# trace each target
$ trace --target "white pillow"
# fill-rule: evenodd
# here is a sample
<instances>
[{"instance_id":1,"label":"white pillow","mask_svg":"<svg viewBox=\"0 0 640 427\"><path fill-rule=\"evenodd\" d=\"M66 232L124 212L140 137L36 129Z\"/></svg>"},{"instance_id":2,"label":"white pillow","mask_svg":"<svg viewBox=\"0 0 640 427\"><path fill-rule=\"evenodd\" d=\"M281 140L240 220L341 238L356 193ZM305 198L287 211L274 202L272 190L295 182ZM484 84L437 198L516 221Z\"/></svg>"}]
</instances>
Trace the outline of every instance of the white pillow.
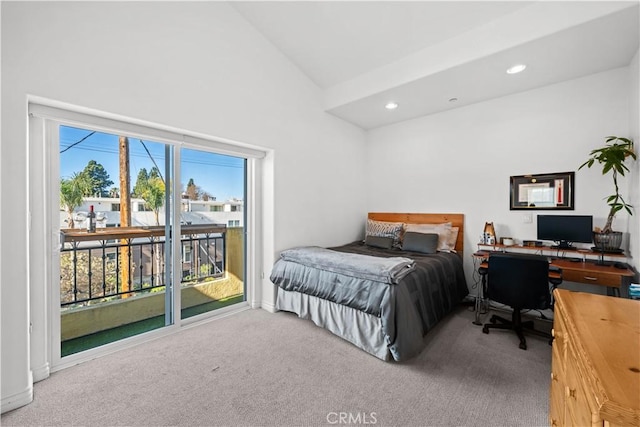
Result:
<instances>
[{"instance_id":1,"label":"white pillow","mask_svg":"<svg viewBox=\"0 0 640 427\"><path fill-rule=\"evenodd\" d=\"M437 251L448 252L453 251L455 247L455 239L452 246L450 243L452 232L452 226L451 221L447 223L437 224L405 224L405 232L430 233L434 233L438 234L438 244Z\"/></svg>"},{"instance_id":2,"label":"white pillow","mask_svg":"<svg viewBox=\"0 0 640 427\"><path fill-rule=\"evenodd\" d=\"M455 248L459 232L459 227L453 227L452 226L450 235L448 241L448 247L449 245L451 251L455 252Z\"/></svg>"}]
</instances>

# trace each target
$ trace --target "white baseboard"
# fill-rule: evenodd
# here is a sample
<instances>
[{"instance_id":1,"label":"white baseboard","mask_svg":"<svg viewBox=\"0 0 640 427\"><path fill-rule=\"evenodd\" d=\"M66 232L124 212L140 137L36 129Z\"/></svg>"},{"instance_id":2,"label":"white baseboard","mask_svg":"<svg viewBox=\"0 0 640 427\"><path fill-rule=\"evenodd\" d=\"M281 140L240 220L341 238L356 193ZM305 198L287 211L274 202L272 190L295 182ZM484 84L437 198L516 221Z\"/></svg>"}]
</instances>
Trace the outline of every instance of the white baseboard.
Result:
<instances>
[{"instance_id":1,"label":"white baseboard","mask_svg":"<svg viewBox=\"0 0 640 427\"><path fill-rule=\"evenodd\" d=\"M36 382L42 381L50 376L50 366L48 362L43 365L37 368L32 368L33 376L33 381Z\"/></svg>"},{"instance_id":2,"label":"white baseboard","mask_svg":"<svg viewBox=\"0 0 640 427\"><path fill-rule=\"evenodd\" d=\"M269 302L267 302L263 300L260 306L263 309L271 313L274 313L278 311L275 306L275 305Z\"/></svg>"},{"instance_id":3,"label":"white baseboard","mask_svg":"<svg viewBox=\"0 0 640 427\"><path fill-rule=\"evenodd\" d=\"M1 407L0 411L3 413L13 410L26 405L33 401L33 385L32 376L30 372L30 377L29 386L24 390L18 393L7 396L3 396L1 403Z\"/></svg>"}]
</instances>

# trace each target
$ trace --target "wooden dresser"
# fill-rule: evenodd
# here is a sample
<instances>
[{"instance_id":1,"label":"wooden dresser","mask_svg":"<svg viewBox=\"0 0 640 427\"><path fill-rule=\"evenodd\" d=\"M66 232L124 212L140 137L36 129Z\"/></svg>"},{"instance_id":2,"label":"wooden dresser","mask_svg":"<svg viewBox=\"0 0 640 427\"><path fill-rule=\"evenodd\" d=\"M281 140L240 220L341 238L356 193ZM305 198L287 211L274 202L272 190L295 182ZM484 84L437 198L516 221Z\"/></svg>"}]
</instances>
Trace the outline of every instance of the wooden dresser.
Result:
<instances>
[{"instance_id":1,"label":"wooden dresser","mask_svg":"<svg viewBox=\"0 0 640 427\"><path fill-rule=\"evenodd\" d=\"M553 331L552 367L550 393L550 426L640 426L640 301L556 289Z\"/></svg>"}]
</instances>

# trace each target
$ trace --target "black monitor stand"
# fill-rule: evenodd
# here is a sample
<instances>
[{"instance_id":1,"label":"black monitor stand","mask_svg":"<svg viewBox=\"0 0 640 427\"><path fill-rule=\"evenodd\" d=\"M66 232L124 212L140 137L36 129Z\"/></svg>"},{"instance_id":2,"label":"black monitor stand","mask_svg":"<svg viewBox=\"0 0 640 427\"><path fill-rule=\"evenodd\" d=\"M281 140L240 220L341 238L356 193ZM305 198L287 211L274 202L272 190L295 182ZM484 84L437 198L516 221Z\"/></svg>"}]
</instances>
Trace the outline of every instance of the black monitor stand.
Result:
<instances>
[{"instance_id":1,"label":"black monitor stand","mask_svg":"<svg viewBox=\"0 0 640 427\"><path fill-rule=\"evenodd\" d=\"M616 261L605 261L604 258L606 254L624 254L624 251L620 249L605 249L604 246L599 247L595 246L591 247L591 249L594 252L600 254L596 262L597 265L605 265L603 266L615 265Z\"/></svg>"},{"instance_id":2,"label":"black monitor stand","mask_svg":"<svg viewBox=\"0 0 640 427\"><path fill-rule=\"evenodd\" d=\"M571 249L575 249L572 244L572 242L567 241L563 240L559 240L556 245L551 246L552 249L559 249L564 250Z\"/></svg>"},{"instance_id":3,"label":"black monitor stand","mask_svg":"<svg viewBox=\"0 0 640 427\"><path fill-rule=\"evenodd\" d=\"M606 261L604 260L605 252L603 248L599 251L601 253L600 254L595 263L596 265L600 265L605 266L613 265L614 263L610 261Z\"/></svg>"}]
</instances>

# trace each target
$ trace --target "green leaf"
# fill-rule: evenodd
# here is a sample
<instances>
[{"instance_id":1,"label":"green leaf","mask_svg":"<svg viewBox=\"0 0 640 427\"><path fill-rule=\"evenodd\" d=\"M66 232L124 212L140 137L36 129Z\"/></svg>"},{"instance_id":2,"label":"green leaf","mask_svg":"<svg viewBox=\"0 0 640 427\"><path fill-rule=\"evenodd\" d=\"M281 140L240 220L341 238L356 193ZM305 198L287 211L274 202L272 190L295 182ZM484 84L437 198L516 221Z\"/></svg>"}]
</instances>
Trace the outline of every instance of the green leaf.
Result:
<instances>
[{"instance_id":1,"label":"green leaf","mask_svg":"<svg viewBox=\"0 0 640 427\"><path fill-rule=\"evenodd\" d=\"M591 150L588 159L580 165L579 170L586 166L590 168L597 162L602 166L602 176L611 172L615 189L615 194L607 197L606 201L610 208L610 215L615 215L615 213L623 209L631 214L632 205L627 205L622 196L618 192L618 186L617 179L618 175L623 176L631 170L625 163L629 159L637 160L637 155L634 150L633 140L632 139L610 135L605 138L605 146Z\"/></svg>"}]
</instances>

